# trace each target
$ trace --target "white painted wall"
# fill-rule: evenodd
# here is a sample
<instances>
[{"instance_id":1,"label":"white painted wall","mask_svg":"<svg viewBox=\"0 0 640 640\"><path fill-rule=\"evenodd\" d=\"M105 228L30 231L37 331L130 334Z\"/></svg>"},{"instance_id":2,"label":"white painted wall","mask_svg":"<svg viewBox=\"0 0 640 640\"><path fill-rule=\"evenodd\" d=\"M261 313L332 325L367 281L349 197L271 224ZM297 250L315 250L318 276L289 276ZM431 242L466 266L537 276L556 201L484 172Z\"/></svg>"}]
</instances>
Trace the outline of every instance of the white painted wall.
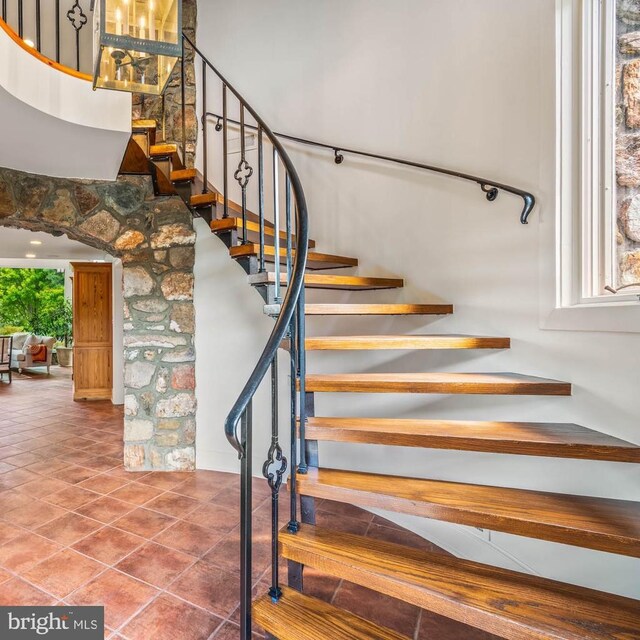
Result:
<instances>
[{"instance_id":1,"label":"white painted wall","mask_svg":"<svg viewBox=\"0 0 640 640\"><path fill-rule=\"evenodd\" d=\"M548 255L555 201L554 0L399 0L258 1L231 3L213 0L199 6L199 46L261 113L273 130L464 170L532 190L539 202L529 227L518 224L521 201L506 194L490 205L472 184L354 158L337 167L329 154L289 145L310 202L312 235L323 250L360 257L359 274L404 276L407 285L402 291L355 294L315 293L312 300L414 302L451 301L457 310L451 318L313 320L308 333L453 332L511 336L512 350L495 353L313 353L309 359L312 372L407 371L512 371L567 380L575 384L572 398L325 395L317 400L317 414L332 415L572 421L640 444L637 393L640 370L640 334L541 330L538 305L549 284L539 279L542 255ZM261 314L261 300L219 242L200 226L197 246L196 287L198 374L198 467L235 470L236 460L222 433L222 422L273 326ZM322 465L634 500L640 500L640 468L632 465L351 445L321 445ZM459 555L640 598L640 561L502 534L486 534L455 525L394 515L390 516ZM269 409L266 388L256 402L258 442L266 443ZM210 81L209 107L215 109L220 88ZM220 140L210 127L210 149L220 149ZM267 450L262 443L256 465Z\"/></svg>"},{"instance_id":2,"label":"white painted wall","mask_svg":"<svg viewBox=\"0 0 640 640\"><path fill-rule=\"evenodd\" d=\"M71 178L115 179L130 135L131 127L131 98L129 94L109 91L93 91L91 83L61 72L47 65L17 45L4 30L0 29L0 137L0 166L44 175Z\"/></svg>"}]
</instances>

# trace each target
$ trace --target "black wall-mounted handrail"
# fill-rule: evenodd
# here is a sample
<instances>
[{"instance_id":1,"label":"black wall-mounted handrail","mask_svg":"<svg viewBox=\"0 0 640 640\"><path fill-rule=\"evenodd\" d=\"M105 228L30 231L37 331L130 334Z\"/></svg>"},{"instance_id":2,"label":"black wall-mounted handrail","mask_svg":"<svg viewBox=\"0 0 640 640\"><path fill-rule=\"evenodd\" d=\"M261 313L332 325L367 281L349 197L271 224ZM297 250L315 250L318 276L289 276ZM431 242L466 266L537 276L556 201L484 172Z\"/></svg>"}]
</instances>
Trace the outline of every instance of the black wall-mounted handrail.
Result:
<instances>
[{"instance_id":1,"label":"black wall-mounted handrail","mask_svg":"<svg viewBox=\"0 0 640 640\"><path fill-rule=\"evenodd\" d=\"M417 162L349 148L338 145L330 144L277 132L273 132L275 136L298 143L331 150L334 152L334 162L341 165L344 160L344 154L356 155L433 172L474 182L479 185L489 201L495 201L499 191L504 191L521 197L524 202L520 217L521 224L526 224L536 202L533 194L518 188L485 178L450 169ZM222 116L216 113L208 112L204 115L221 120ZM239 122L228 118L227 121L234 124L239 124ZM257 129L255 127L247 126L247 128Z\"/></svg>"}]
</instances>

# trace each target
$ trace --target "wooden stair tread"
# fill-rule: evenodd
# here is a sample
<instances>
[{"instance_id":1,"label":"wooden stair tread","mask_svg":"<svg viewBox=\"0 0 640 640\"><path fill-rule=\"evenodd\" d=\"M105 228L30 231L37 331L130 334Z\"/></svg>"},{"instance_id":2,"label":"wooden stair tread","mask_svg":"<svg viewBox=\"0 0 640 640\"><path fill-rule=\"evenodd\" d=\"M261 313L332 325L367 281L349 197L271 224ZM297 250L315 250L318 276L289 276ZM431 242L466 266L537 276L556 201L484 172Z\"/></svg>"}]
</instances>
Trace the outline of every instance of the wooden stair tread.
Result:
<instances>
[{"instance_id":1,"label":"wooden stair tread","mask_svg":"<svg viewBox=\"0 0 640 640\"><path fill-rule=\"evenodd\" d=\"M302 524L296 535L283 530L280 535L281 552L287 559L313 567L322 572L349 581L496 635L519 640L629 640L640 637L640 605L636 600L461 559L442 553L425 551L375 539Z\"/></svg>"},{"instance_id":2,"label":"wooden stair tread","mask_svg":"<svg viewBox=\"0 0 640 640\"><path fill-rule=\"evenodd\" d=\"M287 587L282 587L282 598L275 604L267 593L253 602L253 613L255 622L266 631L280 640L410 640L407 636L401 635L391 630L379 626L345 610Z\"/></svg>"},{"instance_id":3,"label":"wooden stair tread","mask_svg":"<svg viewBox=\"0 0 640 640\"><path fill-rule=\"evenodd\" d=\"M149 153L151 157L156 157L169 156L173 154L177 153L177 145L172 143L162 143L160 144L151 145L149 149Z\"/></svg>"},{"instance_id":4,"label":"wooden stair tread","mask_svg":"<svg viewBox=\"0 0 640 640\"><path fill-rule=\"evenodd\" d=\"M298 488L301 494L369 507L373 507L518 535L631 556L640 557L640 502L589 497L510 488L328 469L313 469L306 474L298 474Z\"/></svg>"},{"instance_id":5,"label":"wooden stair tread","mask_svg":"<svg viewBox=\"0 0 640 640\"><path fill-rule=\"evenodd\" d=\"M212 232L217 234L236 230L235 231L242 235L243 221L241 217L231 217L212 220L211 225ZM252 243L259 236L260 228L259 222L247 219L247 226L248 238ZM273 243L274 233L273 228L265 223L265 239L269 239L269 242ZM279 234L282 241L286 241L286 232L281 230ZM309 248L315 247L315 241L310 239L308 244ZM292 238L293 245L295 243L295 234Z\"/></svg>"},{"instance_id":6,"label":"wooden stair tread","mask_svg":"<svg viewBox=\"0 0 640 640\"><path fill-rule=\"evenodd\" d=\"M307 268L312 269L328 269L358 266L358 259L316 252L309 252L307 262ZM259 258L260 250L260 244L248 243L230 248L230 254L232 258L254 257ZM266 262L275 262L275 247L272 245L265 245L264 249ZM287 252L286 248L280 248L280 263L286 263ZM292 250L292 260L295 255L295 250Z\"/></svg>"},{"instance_id":7,"label":"wooden stair tread","mask_svg":"<svg viewBox=\"0 0 640 640\"><path fill-rule=\"evenodd\" d=\"M447 315L453 313L453 305L449 304L306 304L305 309L305 315L316 315L320 316L327 315L379 315L383 316L388 315Z\"/></svg>"},{"instance_id":8,"label":"wooden stair tread","mask_svg":"<svg viewBox=\"0 0 640 640\"><path fill-rule=\"evenodd\" d=\"M399 279L357 276L305 274L305 285L308 288L352 290L350 291L398 288L403 286L403 280ZM261 284L275 284L277 276L275 272L265 272L249 276L249 282L254 285ZM287 277L286 273L279 274L281 284L285 285Z\"/></svg>"},{"instance_id":9,"label":"wooden stair tread","mask_svg":"<svg viewBox=\"0 0 640 640\"><path fill-rule=\"evenodd\" d=\"M640 446L619 439L575 424L515 422L365 418L330 417L308 417L306 425L307 437L312 440L361 443L499 453L640 463Z\"/></svg>"},{"instance_id":10,"label":"wooden stair tread","mask_svg":"<svg viewBox=\"0 0 640 640\"><path fill-rule=\"evenodd\" d=\"M214 203L216 198L214 193L209 192L209 193L191 195L189 202L192 207L205 207L210 206Z\"/></svg>"},{"instance_id":11,"label":"wooden stair tread","mask_svg":"<svg viewBox=\"0 0 640 640\"><path fill-rule=\"evenodd\" d=\"M510 338L446 334L425 335L407 334L405 335L331 336L309 337L305 342L307 350L373 350L396 349L506 349L510 347Z\"/></svg>"},{"instance_id":12,"label":"wooden stair tread","mask_svg":"<svg viewBox=\"0 0 640 640\"><path fill-rule=\"evenodd\" d=\"M132 129L157 129L157 123L155 120L145 119L138 119L132 121Z\"/></svg>"},{"instance_id":13,"label":"wooden stair tread","mask_svg":"<svg viewBox=\"0 0 640 640\"><path fill-rule=\"evenodd\" d=\"M191 168L189 169L185 169L175 170L171 171L170 178L172 182L178 182L193 181L195 178L197 173L195 169Z\"/></svg>"},{"instance_id":14,"label":"wooden stair tread","mask_svg":"<svg viewBox=\"0 0 640 640\"><path fill-rule=\"evenodd\" d=\"M306 377L306 392L313 392L407 393L474 394L518 395L555 395L562 396L571 395L571 384L554 380L511 373L461 373L433 372L431 373L369 373L347 374L311 374Z\"/></svg>"}]
</instances>

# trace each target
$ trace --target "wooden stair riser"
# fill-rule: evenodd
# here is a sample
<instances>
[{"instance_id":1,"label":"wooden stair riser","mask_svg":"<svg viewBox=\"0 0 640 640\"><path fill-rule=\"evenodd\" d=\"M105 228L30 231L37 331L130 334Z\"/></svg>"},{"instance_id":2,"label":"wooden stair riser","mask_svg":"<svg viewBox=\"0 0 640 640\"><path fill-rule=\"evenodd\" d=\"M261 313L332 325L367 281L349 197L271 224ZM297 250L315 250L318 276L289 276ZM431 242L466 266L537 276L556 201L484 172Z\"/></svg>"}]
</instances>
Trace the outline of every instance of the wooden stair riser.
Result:
<instances>
[{"instance_id":1,"label":"wooden stair riser","mask_svg":"<svg viewBox=\"0 0 640 640\"><path fill-rule=\"evenodd\" d=\"M640 503L634 502L549 493L527 490L352 472L329 469L310 469L308 474L298 476L298 491L303 495L371 508L376 508L469 526L630 556L640 557Z\"/></svg>"},{"instance_id":2,"label":"wooden stair riser","mask_svg":"<svg viewBox=\"0 0 640 640\"><path fill-rule=\"evenodd\" d=\"M304 526L295 535L283 530L280 535L280 549L284 558L313 568L325 574L357 584L496 635L513 640L626 640L640 636L640 615L637 601L534 576L459 559L442 553L430 552L360 536Z\"/></svg>"}]
</instances>

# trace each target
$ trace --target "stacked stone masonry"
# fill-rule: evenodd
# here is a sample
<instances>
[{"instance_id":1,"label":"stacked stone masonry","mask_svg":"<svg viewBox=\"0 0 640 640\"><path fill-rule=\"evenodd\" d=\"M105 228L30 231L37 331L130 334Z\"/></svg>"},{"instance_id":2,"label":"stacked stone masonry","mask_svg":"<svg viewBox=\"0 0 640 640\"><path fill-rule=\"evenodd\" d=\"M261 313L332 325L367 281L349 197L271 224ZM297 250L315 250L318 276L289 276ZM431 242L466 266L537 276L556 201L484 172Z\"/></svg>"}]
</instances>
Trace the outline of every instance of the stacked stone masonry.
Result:
<instances>
[{"instance_id":1,"label":"stacked stone masonry","mask_svg":"<svg viewBox=\"0 0 640 640\"><path fill-rule=\"evenodd\" d=\"M616 106L616 164L617 182L619 273L619 285L628 285L640 282L640 0L617 0L617 83Z\"/></svg>"},{"instance_id":2,"label":"stacked stone masonry","mask_svg":"<svg viewBox=\"0 0 640 640\"><path fill-rule=\"evenodd\" d=\"M158 135L159 139L182 146L182 98L181 67L178 63L170 78L164 97L147 95L135 94L133 98L133 119L153 119L159 124ZM190 47L185 46L185 118L186 144L185 165L193 168L197 140L198 126L196 111L196 89L194 59L194 54ZM183 30L191 40L195 42L197 15L197 0L183 0Z\"/></svg>"},{"instance_id":3,"label":"stacked stone masonry","mask_svg":"<svg viewBox=\"0 0 640 640\"><path fill-rule=\"evenodd\" d=\"M37 176L7 169L0 169L0 225L65 235L122 259L123 265L125 380L124 462L128 470L191 470L195 468L195 373L193 285L193 268L195 256L195 236L191 214L179 197L154 197L151 178L142 176L122 176L115 182L81 181Z\"/></svg>"}]
</instances>

